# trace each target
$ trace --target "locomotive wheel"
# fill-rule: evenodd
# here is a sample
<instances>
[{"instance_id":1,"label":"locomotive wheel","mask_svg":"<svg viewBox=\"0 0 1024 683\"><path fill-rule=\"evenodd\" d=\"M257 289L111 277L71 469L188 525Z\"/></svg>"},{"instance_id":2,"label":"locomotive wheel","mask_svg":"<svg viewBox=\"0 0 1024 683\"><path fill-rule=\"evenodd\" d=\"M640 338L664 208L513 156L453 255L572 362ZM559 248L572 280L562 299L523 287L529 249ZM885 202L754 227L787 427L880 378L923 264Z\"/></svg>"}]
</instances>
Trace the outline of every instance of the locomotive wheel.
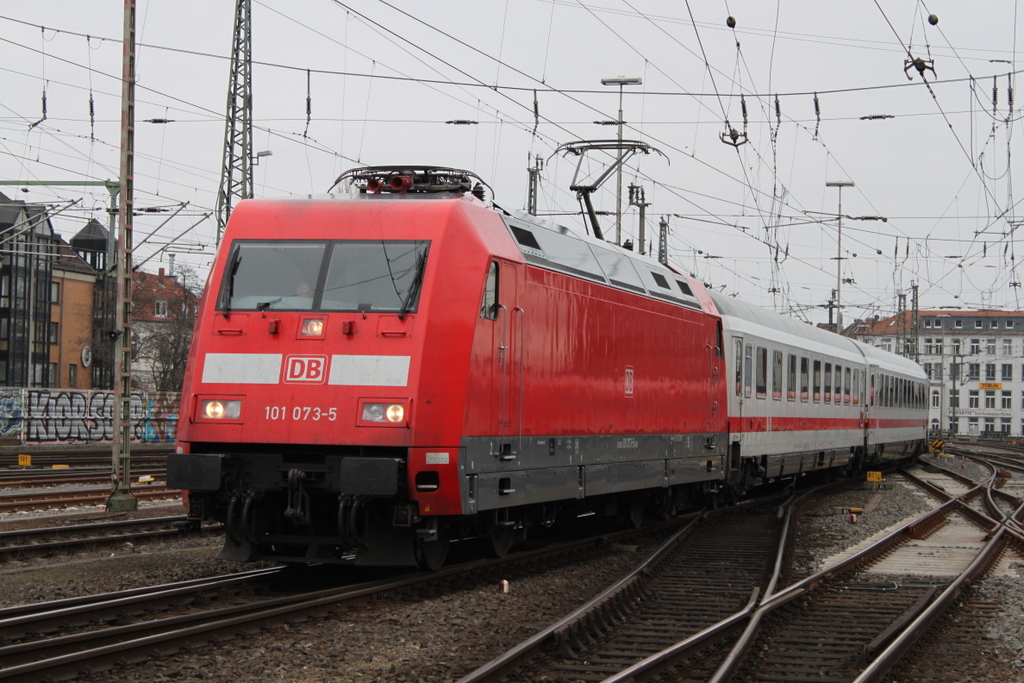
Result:
<instances>
[{"instance_id":1,"label":"locomotive wheel","mask_svg":"<svg viewBox=\"0 0 1024 683\"><path fill-rule=\"evenodd\" d=\"M641 496L633 499L630 509L629 520L632 525L636 530L642 527L644 521L647 503L646 499Z\"/></svg>"},{"instance_id":2,"label":"locomotive wheel","mask_svg":"<svg viewBox=\"0 0 1024 683\"><path fill-rule=\"evenodd\" d=\"M424 541L419 538L414 539L414 552L417 562L422 569L429 571L437 571L443 566L449 547L450 539L446 529L439 529L437 539L432 541Z\"/></svg>"},{"instance_id":3,"label":"locomotive wheel","mask_svg":"<svg viewBox=\"0 0 1024 683\"><path fill-rule=\"evenodd\" d=\"M497 558L501 558L505 557L515 542L516 538L515 527L508 525L494 525L491 529L485 541L485 547L492 556Z\"/></svg>"}]
</instances>

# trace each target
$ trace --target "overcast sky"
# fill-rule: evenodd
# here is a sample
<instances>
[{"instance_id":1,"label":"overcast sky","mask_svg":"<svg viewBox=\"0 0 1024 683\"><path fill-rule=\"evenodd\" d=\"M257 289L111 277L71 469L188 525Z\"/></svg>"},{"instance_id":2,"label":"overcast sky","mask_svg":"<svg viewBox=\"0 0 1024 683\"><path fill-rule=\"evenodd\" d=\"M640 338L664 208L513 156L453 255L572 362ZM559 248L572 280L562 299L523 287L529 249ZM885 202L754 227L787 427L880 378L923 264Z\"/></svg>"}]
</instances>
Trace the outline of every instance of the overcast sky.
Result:
<instances>
[{"instance_id":1,"label":"overcast sky","mask_svg":"<svg viewBox=\"0 0 1024 683\"><path fill-rule=\"evenodd\" d=\"M643 186L648 207L648 236L669 215L671 262L717 289L807 320L823 322L841 263L843 320L894 312L898 295L920 285L920 307L1019 308L1022 279L1013 231L1024 212L1016 203L1012 132L1024 99L1011 100L1019 21L1015 2L993 1L721 2L514 0L480 2L253 0L254 151L271 151L254 171L257 198L325 192L342 170L362 164L433 164L471 169L489 183L503 208L525 209L528 165L538 155L545 161L538 210L575 230L585 230L575 194L569 191L577 160L553 154L559 145L577 140L615 138L617 113L620 90L600 85L603 77L641 77L643 85L624 87L625 138L642 140L662 153L630 159L622 183ZM0 178L14 180L117 179L123 3L2 0L0 15ZM168 221L168 212L138 216L135 242L160 227L135 256L138 263L214 209L220 178L234 1L140 0L138 7L136 208L185 209ZM67 239L92 216L105 223L108 195L102 188L5 188L9 196L68 208L53 222ZM177 262L205 271L213 258L216 224L211 216L174 244ZM615 176L594 196L598 210L615 213ZM842 259L837 261L837 181L854 182L842 192ZM636 239L638 215L632 207L623 216L624 238ZM749 141L737 147L722 143L726 121ZM581 172L599 176L610 158L585 159ZM158 253L144 268L167 267L167 253ZM605 234L614 237L614 215L602 215ZM921 59L925 78L906 60Z\"/></svg>"}]
</instances>

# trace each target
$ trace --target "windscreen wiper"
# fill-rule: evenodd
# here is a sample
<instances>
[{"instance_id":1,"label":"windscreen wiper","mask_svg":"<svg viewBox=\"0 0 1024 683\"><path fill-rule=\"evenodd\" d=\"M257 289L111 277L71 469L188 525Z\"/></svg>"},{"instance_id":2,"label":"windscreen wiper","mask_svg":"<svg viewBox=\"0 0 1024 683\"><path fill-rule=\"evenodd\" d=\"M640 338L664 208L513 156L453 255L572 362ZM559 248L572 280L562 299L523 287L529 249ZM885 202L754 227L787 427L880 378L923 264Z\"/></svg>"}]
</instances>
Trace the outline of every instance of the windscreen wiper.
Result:
<instances>
[{"instance_id":1,"label":"windscreen wiper","mask_svg":"<svg viewBox=\"0 0 1024 683\"><path fill-rule=\"evenodd\" d=\"M413 282L411 284L398 314L398 319L403 320L408 309L418 293L420 289L425 269L426 250L418 256Z\"/></svg>"},{"instance_id":2,"label":"windscreen wiper","mask_svg":"<svg viewBox=\"0 0 1024 683\"><path fill-rule=\"evenodd\" d=\"M235 251L234 259L231 265L226 299L223 305L225 318L228 318L230 313L230 304L233 297L234 285L234 279L242 259L240 249Z\"/></svg>"}]
</instances>

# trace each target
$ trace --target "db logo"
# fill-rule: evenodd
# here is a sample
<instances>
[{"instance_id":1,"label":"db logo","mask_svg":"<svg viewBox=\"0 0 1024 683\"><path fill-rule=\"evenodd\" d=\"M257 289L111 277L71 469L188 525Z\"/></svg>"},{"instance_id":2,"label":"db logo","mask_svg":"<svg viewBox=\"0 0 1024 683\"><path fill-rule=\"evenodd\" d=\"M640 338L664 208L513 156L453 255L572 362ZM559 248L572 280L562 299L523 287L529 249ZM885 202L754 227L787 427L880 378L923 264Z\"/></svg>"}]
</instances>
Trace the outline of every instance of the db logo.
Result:
<instances>
[{"instance_id":1,"label":"db logo","mask_svg":"<svg viewBox=\"0 0 1024 683\"><path fill-rule=\"evenodd\" d=\"M624 392L626 397L632 397L634 393L634 370L633 366L625 366L625 373Z\"/></svg>"},{"instance_id":2,"label":"db logo","mask_svg":"<svg viewBox=\"0 0 1024 683\"><path fill-rule=\"evenodd\" d=\"M290 383L323 383L327 377L328 360L326 355L308 356L289 355L285 359L283 382Z\"/></svg>"}]
</instances>

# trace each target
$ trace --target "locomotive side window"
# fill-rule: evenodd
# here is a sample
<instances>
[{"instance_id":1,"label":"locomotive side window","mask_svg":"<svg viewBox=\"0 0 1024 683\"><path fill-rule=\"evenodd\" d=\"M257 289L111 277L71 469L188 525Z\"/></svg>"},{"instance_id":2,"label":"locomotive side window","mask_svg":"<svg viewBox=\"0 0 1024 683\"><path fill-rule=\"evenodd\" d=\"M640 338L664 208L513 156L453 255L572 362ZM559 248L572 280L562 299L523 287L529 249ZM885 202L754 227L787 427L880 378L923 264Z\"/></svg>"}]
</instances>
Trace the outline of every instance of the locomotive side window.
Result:
<instances>
[{"instance_id":1,"label":"locomotive side window","mask_svg":"<svg viewBox=\"0 0 1024 683\"><path fill-rule=\"evenodd\" d=\"M744 396L748 398L751 397L752 391L753 367L753 353L752 346L748 344L745 345L744 366Z\"/></svg>"},{"instance_id":2,"label":"locomotive side window","mask_svg":"<svg viewBox=\"0 0 1024 683\"><path fill-rule=\"evenodd\" d=\"M756 388L756 394L758 398L765 398L767 393L767 373L768 369L767 356L767 349L763 347L757 347L757 365Z\"/></svg>"},{"instance_id":3,"label":"locomotive side window","mask_svg":"<svg viewBox=\"0 0 1024 683\"><path fill-rule=\"evenodd\" d=\"M497 262L492 261L488 273L486 281L480 311L480 317L486 319L495 320L498 316L499 266Z\"/></svg>"},{"instance_id":4,"label":"locomotive side window","mask_svg":"<svg viewBox=\"0 0 1024 683\"><path fill-rule=\"evenodd\" d=\"M849 405L851 402L851 368L847 367L845 369L844 392L843 396L845 404Z\"/></svg>"},{"instance_id":5,"label":"locomotive side window","mask_svg":"<svg viewBox=\"0 0 1024 683\"><path fill-rule=\"evenodd\" d=\"M800 398L802 402L808 402L809 398L809 359L806 357L801 357L800 361L801 365L800 374L801 378L800 381L801 391Z\"/></svg>"},{"instance_id":6,"label":"locomotive side window","mask_svg":"<svg viewBox=\"0 0 1024 683\"><path fill-rule=\"evenodd\" d=\"M797 358L795 354L789 354L788 359L787 397L791 401L795 401L796 395L797 365Z\"/></svg>"},{"instance_id":7,"label":"locomotive side window","mask_svg":"<svg viewBox=\"0 0 1024 683\"><path fill-rule=\"evenodd\" d=\"M831 403L832 381L832 363L825 363L824 368L824 403Z\"/></svg>"},{"instance_id":8,"label":"locomotive side window","mask_svg":"<svg viewBox=\"0 0 1024 683\"><path fill-rule=\"evenodd\" d=\"M735 392L737 396L741 395L742 388L743 350L743 339L737 336L734 340L735 352L734 356L735 360Z\"/></svg>"},{"instance_id":9,"label":"locomotive side window","mask_svg":"<svg viewBox=\"0 0 1024 683\"><path fill-rule=\"evenodd\" d=\"M781 401L783 389L783 352L776 350L773 354L772 394L773 398Z\"/></svg>"},{"instance_id":10,"label":"locomotive side window","mask_svg":"<svg viewBox=\"0 0 1024 683\"><path fill-rule=\"evenodd\" d=\"M813 363L813 399L815 403L820 402L821 398L821 361L816 359Z\"/></svg>"},{"instance_id":11,"label":"locomotive side window","mask_svg":"<svg viewBox=\"0 0 1024 683\"><path fill-rule=\"evenodd\" d=\"M861 396L860 373L860 369L854 369L852 379L853 393L852 395L853 405L859 405Z\"/></svg>"},{"instance_id":12,"label":"locomotive side window","mask_svg":"<svg viewBox=\"0 0 1024 683\"><path fill-rule=\"evenodd\" d=\"M870 377L870 393L869 398L870 402L869 405L874 407L875 403L875 384L876 378L873 372Z\"/></svg>"}]
</instances>

